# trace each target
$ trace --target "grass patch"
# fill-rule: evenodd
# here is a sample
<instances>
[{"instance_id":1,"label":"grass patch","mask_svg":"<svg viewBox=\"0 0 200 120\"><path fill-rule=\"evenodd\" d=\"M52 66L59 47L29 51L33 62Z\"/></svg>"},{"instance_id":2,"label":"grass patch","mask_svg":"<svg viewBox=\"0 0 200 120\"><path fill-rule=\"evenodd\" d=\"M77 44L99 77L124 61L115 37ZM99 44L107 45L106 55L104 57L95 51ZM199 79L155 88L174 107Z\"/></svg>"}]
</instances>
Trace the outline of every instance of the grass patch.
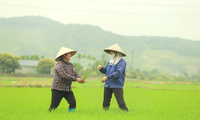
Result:
<instances>
[{"instance_id":1,"label":"grass patch","mask_svg":"<svg viewBox=\"0 0 200 120\"><path fill-rule=\"evenodd\" d=\"M54 119L58 120L69 119L94 120L98 119L102 120L106 119L111 120L115 119L118 120L129 120L131 119L142 120L146 119L151 120L160 119L164 120L177 119L186 120L191 119L195 120L200 119L200 101L199 97L200 95L199 91L185 91L155 90L151 90L140 88L124 88L124 97L128 108L131 112L127 113L119 109L116 101L114 95L111 102L110 110L106 112L102 110L103 95L103 87L91 87L73 88L77 103L77 107L76 112L72 113L68 113L68 103L63 99L60 105L56 110L51 113L48 113L48 109L50 105L51 95L50 88L26 88L0 87L0 93L1 97L0 102L1 105L0 110L0 120L17 119L23 120L32 119L41 119L45 120Z\"/></svg>"}]
</instances>

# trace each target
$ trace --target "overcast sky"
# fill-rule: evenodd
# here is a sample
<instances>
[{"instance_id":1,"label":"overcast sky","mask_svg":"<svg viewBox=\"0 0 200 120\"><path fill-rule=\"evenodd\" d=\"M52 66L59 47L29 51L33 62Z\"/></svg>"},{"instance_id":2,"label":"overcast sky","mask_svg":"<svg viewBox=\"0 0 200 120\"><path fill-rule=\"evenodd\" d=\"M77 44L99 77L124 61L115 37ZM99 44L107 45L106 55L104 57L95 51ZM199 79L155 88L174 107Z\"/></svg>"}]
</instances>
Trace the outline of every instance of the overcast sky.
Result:
<instances>
[{"instance_id":1,"label":"overcast sky","mask_svg":"<svg viewBox=\"0 0 200 120\"><path fill-rule=\"evenodd\" d=\"M144 36L142 35L151 36L181 37L179 38L194 40L200 40L200 0L0 0L0 17L4 17L9 18L9 17L30 16L41 16L53 19L53 20L58 21L64 24L86 24L98 26L104 30L113 32L121 35L130 36Z\"/></svg>"}]
</instances>

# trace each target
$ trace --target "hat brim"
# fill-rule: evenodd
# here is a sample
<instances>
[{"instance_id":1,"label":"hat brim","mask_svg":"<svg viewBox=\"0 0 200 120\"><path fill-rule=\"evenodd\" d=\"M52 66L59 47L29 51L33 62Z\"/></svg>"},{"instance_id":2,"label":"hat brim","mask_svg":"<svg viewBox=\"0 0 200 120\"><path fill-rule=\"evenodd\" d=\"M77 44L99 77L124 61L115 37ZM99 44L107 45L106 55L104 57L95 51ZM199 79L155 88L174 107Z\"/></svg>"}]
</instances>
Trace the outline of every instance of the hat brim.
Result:
<instances>
[{"instance_id":1,"label":"hat brim","mask_svg":"<svg viewBox=\"0 0 200 120\"><path fill-rule=\"evenodd\" d=\"M123 51L118 44L113 44L115 45L109 46L109 47L104 49L104 52L109 53L107 54L111 54L107 51L113 51L118 52L122 54L122 57L126 56L126 55Z\"/></svg>"},{"instance_id":2,"label":"hat brim","mask_svg":"<svg viewBox=\"0 0 200 120\"><path fill-rule=\"evenodd\" d=\"M63 55L69 53L71 53L71 57L75 55L77 52L78 51L72 50L74 51L69 51L60 55L56 57L55 61L57 61L61 60Z\"/></svg>"},{"instance_id":3,"label":"hat brim","mask_svg":"<svg viewBox=\"0 0 200 120\"><path fill-rule=\"evenodd\" d=\"M122 54L122 57L125 57L126 55L126 54L120 51L115 50L111 49L104 49L104 52L110 54L109 50L110 51L113 51L118 52Z\"/></svg>"}]
</instances>

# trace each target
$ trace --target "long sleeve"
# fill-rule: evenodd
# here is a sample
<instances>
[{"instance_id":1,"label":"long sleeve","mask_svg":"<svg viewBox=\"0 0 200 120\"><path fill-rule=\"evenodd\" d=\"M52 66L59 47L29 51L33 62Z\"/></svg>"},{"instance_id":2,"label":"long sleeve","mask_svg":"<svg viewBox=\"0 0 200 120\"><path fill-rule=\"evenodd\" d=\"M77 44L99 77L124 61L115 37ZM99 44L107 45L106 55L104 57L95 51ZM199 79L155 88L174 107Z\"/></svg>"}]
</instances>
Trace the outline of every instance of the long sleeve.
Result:
<instances>
[{"instance_id":1,"label":"long sleeve","mask_svg":"<svg viewBox=\"0 0 200 120\"><path fill-rule=\"evenodd\" d=\"M61 64L65 62L61 62L57 64L56 69L56 70L61 78L65 78L67 80L76 81L76 77L72 76L73 68L70 66L67 67L63 64Z\"/></svg>"},{"instance_id":2,"label":"long sleeve","mask_svg":"<svg viewBox=\"0 0 200 120\"><path fill-rule=\"evenodd\" d=\"M109 61L106 67L102 67L99 71L104 74L106 74L107 68L109 64Z\"/></svg>"},{"instance_id":3,"label":"long sleeve","mask_svg":"<svg viewBox=\"0 0 200 120\"><path fill-rule=\"evenodd\" d=\"M125 61L121 61L117 66L116 71L106 77L108 77L108 79L112 79L119 78L123 71L125 70L126 66L126 62Z\"/></svg>"},{"instance_id":4,"label":"long sleeve","mask_svg":"<svg viewBox=\"0 0 200 120\"><path fill-rule=\"evenodd\" d=\"M81 78L79 74L74 70L75 77L77 78Z\"/></svg>"}]
</instances>

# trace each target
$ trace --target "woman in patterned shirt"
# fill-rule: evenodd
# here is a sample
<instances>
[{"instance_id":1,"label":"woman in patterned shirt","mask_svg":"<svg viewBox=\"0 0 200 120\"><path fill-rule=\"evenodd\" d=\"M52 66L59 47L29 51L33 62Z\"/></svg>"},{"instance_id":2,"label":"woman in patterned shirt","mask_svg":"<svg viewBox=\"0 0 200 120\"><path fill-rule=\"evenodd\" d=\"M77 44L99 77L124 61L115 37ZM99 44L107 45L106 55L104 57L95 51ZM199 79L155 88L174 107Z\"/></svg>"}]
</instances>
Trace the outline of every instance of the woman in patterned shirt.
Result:
<instances>
[{"instance_id":1,"label":"woman in patterned shirt","mask_svg":"<svg viewBox=\"0 0 200 120\"><path fill-rule=\"evenodd\" d=\"M69 104L69 112L74 111L75 111L76 107L76 101L72 90L71 89L72 80L74 82L84 83L84 81L77 73L74 69L73 64L69 62L70 58L74 55L75 55L77 51L68 48L62 47L61 48L57 55L55 59L57 62L55 66L55 72L54 77L51 88L52 95L51 104L49 110L51 113L51 110L56 109L59 105L63 97L66 99Z\"/></svg>"}]
</instances>

